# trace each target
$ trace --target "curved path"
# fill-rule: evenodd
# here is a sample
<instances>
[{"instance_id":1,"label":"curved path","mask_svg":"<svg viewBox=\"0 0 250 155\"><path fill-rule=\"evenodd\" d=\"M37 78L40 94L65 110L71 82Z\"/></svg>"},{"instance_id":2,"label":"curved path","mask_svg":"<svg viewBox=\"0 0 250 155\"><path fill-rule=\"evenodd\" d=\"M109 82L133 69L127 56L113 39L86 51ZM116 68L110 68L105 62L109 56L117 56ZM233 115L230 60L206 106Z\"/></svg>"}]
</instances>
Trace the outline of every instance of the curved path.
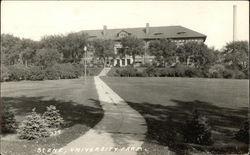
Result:
<instances>
[{"instance_id":1,"label":"curved path","mask_svg":"<svg viewBox=\"0 0 250 155\"><path fill-rule=\"evenodd\" d=\"M58 154L77 155L81 154L82 155L88 154L91 155L136 155L138 151L142 150L141 146L145 137L145 133L147 132L147 127L146 123L144 119L138 112L133 109L120 97L110 88L96 75L95 80L96 89L98 93L100 102L104 111L104 117L97 125L82 136L63 147Z\"/></svg>"}]
</instances>

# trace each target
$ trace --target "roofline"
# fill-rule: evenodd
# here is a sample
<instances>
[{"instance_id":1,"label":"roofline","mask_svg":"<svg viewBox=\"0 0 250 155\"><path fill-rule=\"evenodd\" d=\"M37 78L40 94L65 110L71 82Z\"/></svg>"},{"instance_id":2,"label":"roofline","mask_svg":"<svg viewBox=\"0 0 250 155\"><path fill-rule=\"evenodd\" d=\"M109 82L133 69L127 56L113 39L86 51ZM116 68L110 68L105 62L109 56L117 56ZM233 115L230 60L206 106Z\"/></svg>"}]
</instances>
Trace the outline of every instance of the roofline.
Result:
<instances>
[{"instance_id":1,"label":"roofline","mask_svg":"<svg viewBox=\"0 0 250 155\"><path fill-rule=\"evenodd\" d=\"M182 39L194 39L192 38L199 39L197 38L202 39L203 39L204 43L205 41L207 36L200 36L196 37L174 37L166 38L168 37L156 38L139 38L145 40L149 40L164 39L179 39L177 40ZM110 39L115 41L119 41L122 39L118 38L116 39Z\"/></svg>"},{"instance_id":2,"label":"roofline","mask_svg":"<svg viewBox=\"0 0 250 155\"><path fill-rule=\"evenodd\" d=\"M148 38L148 40L155 39L159 39L163 38L174 39L176 38L180 39L197 38L202 38L205 43L207 36L201 33L188 28L184 27L180 25L172 25L170 26L150 26L150 28L155 28L172 27L180 27L185 29L189 29L187 30L192 31L198 34L197 36L179 37L158 37L160 38L154 37L156 38L152 37L148 37L147 39L147 36L140 38L141 39L147 40ZM120 31L124 30L124 31L132 29L145 29L146 27L147 26L143 27L142 27L120 28L108 29L107 27L106 31L120 30ZM79 32L83 33L87 33L88 35L88 32L94 31L98 31L102 32L104 30L102 29L97 29L93 30L83 30ZM112 40L118 41L121 39L117 38L118 39L109 38Z\"/></svg>"},{"instance_id":3,"label":"roofline","mask_svg":"<svg viewBox=\"0 0 250 155\"><path fill-rule=\"evenodd\" d=\"M127 27L119 28L110 28L112 29L107 28L106 30L116 30L131 29L137 29L138 28L138 29L142 28L146 28L146 25L145 27L129 27L125 28ZM171 25L169 26L149 26L149 28L165 27L176 27L177 26L182 27L184 26L178 25ZM91 29L87 30L82 30L79 32L84 31L98 31L98 30L102 31L104 29Z\"/></svg>"}]
</instances>

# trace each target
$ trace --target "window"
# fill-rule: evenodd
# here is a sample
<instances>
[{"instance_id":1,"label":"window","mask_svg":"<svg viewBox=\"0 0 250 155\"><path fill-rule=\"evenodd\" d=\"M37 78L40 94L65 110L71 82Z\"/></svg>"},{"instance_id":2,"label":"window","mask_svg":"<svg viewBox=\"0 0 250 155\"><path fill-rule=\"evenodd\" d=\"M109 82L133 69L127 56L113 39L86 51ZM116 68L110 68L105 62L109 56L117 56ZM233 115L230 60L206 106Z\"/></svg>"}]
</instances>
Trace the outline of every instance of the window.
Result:
<instances>
[{"instance_id":1,"label":"window","mask_svg":"<svg viewBox=\"0 0 250 155\"><path fill-rule=\"evenodd\" d=\"M130 59L127 59L127 64L130 65L131 64Z\"/></svg>"},{"instance_id":2,"label":"window","mask_svg":"<svg viewBox=\"0 0 250 155\"><path fill-rule=\"evenodd\" d=\"M125 59L122 59L122 65L125 65Z\"/></svg>"},{"instance_id":3,"label":"window","mask_svg":"<svg viewBox=\"0 0 250 155\"><path fill-rule=\"evenodd\" d=\"M162 35L164 33L154 33L154 35Z\"/></svg>"},{"instance_id":4,"label":"window","mask_svg":"<svg viewBox=\"0 0 250 155\"><path fill-rule=\"evenodd\" d=\"M178 34L178 35L187 33L183 31L180 31L176 33Z\"/></svg>"}]
</instances>

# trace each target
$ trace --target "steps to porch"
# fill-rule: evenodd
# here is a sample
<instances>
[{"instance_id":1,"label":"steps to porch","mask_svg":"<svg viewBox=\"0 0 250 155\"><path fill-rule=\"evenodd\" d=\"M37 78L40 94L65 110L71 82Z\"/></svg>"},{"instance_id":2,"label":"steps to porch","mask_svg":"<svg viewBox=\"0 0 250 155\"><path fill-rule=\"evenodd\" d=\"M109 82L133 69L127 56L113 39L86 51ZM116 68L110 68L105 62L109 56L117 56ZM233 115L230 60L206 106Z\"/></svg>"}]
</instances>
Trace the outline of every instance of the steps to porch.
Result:
<instances>
[{"instance_id":1,"label":"steps to porch","mask_svg":"<svg viewBox=\"0 0 250 155\"><path fill-rule=\"evenodd\" d=\"M106 67L104 68L103 69L98 76L107 76L107 73L112 69L108 67Z\"/></svg>"}]
</instances>

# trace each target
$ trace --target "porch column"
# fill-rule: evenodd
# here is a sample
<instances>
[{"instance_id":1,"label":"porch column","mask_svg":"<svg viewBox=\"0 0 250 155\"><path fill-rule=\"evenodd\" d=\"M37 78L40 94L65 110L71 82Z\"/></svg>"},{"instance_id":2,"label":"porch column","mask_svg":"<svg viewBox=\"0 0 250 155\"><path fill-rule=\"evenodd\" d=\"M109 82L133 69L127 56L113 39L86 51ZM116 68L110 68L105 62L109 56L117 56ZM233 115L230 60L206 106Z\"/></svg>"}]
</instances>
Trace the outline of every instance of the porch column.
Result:
<instances>
[{"instance_id":1,"label":"porch column","mask_svg":"<svg viewBox=\"0 0 250 155\"><path fill-rule=\"evenodd\" d=\"M119 62L121 67L122 65L122 59L118 59L121 60Z\"/></svg>"}]
</instances>

